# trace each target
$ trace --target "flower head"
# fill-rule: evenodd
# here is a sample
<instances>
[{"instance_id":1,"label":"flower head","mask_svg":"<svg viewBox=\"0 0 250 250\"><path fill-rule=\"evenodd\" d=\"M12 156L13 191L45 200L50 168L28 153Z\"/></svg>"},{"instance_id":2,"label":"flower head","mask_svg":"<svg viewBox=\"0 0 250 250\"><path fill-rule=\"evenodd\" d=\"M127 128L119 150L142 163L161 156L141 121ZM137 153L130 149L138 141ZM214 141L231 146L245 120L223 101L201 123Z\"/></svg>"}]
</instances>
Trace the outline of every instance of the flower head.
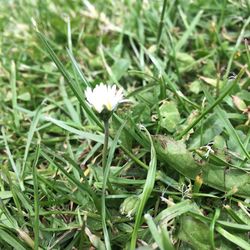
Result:
<instances>
[{"instance_id":1,"label":"flower head","mask_svg":"<svg viewBox=\"0 0 250 250\"><path fill-rule=\"evenodd\" d=\"M98 85L93 89L92 90L89 86L86 90L85 93L86 98L88 102L98 113L103 113L101 112L105 110L111 113L111 112L115 110L119 104L120 103L124 101L123 96L123 90L121 89L117 90L115 85L111 86L102 84Z\"/></svg>"}]
</instances>

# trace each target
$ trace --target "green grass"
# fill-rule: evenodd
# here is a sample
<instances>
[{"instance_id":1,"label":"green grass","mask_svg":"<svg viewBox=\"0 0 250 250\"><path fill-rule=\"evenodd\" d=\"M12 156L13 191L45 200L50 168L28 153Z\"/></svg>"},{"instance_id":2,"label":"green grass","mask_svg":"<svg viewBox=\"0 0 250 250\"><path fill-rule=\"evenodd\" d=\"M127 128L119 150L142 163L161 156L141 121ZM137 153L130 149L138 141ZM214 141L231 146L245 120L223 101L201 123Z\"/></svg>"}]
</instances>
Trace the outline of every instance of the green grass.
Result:
<instances>
[{"instance_id":1,"label":"green grass","mask_svg":"<svg viewBox=\"0 0 250 250\"><path fill-rule=\"evenodd\" d=\"M250 0L234 1L199 1L131 1L86 1L53 1L7 0L0 4L0 89L0 249L89 249L93 247L99 249L134 249L138 247L142 249L250 249L249 233L250 227L249 203L250 191L250 114L249 110L250 100L250 59L249 44ZM125 89L125 95L131 102L121 105L112 118L110 125L109 149L105 172L102 168L102 148L104 137L103 123L86 102L84 95L86 87L92 87L101 82L116 85ZM212 147L213 152L206 158L206 145L211 141L215 142ZM231 71L237 75L234 79L230 78Z\"/></svg>"}]
</instances>

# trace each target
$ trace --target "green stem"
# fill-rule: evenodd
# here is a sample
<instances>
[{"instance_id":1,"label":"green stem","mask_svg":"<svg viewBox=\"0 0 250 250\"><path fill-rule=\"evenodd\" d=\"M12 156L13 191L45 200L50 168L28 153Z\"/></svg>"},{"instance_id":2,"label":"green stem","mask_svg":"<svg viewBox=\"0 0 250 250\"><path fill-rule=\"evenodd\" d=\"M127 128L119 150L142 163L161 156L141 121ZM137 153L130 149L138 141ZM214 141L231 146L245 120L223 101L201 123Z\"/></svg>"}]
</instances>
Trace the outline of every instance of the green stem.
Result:
<instances>
[{"instance_id":1,"label":"green stem","mask_svg":"<svg viewBox=\"0 0 250 250\"><path fill-rule=\"evenodd\" d=\"M164 0L162 9L160 21L158 29L157 38L157 52L159 52L160 43L163 27L164 23L164 19L165 11L167 3L167 0Z\"/></svg>"},{"instance_id":2,"label":"green stem","mask_svg":"<svg viewBox=\"0 0 250 250\"><path fill-rule=\"evenodd\" d=\"M101 211L102 215L102 224L104 236L105 245L107 250L111 250L110 240L106 223L106 206L105 202L106 194L106 188L109 172L109 168L107 168L107 154L109 135L109 120L104 120L104 129L105 135L103 149L102 163L103 169L103 177L102 194L101 201L102 207Z\"/></svg>"},{"instance_id":3,"label":"green stem","mask_svg":"<svg viewBox=\"0 0 250 250\"><path fill-rule=\"evenodd\" d=\"M34 160L32 168L33 168L33 177L34 195L34 249L37 250L39 249L39 222L40 224L39 217L39 204L38 187L37 168L37 164L39 159L40 153L40 141L37 145L36 151L35 154L35 160Z\"/></svg>"},{"instance_id":4,"label":"green stem","mask_svg":"<svg viewBox=\"0 0 250 250\"><path fill-rule=\"evenodd\" d=\"M105 169L106 168L107 156L108 141L109 139L109 120L105 120L104 123L104 142L103 149L102 160L103 174Z\"/></svg>"}]
</instances>

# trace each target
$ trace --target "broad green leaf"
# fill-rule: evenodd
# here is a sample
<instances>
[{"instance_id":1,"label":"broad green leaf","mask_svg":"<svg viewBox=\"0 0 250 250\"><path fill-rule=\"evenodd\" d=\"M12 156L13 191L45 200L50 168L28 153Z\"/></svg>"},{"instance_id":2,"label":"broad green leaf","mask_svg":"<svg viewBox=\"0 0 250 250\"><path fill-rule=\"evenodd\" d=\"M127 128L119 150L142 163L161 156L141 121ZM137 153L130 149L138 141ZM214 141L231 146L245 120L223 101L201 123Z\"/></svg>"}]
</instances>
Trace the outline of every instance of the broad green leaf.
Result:
<instances>
[{"instance_id":1,"label":"broad green leaf","mask_svg":"<svg viewBox=\"0 0 250 250\"><path fill-rule=\"evenodd\" d=\"M28 101L27 102L31 100L31 96L29 92L24 92L26 93L23 93L17 96L19 97L16 97L20 100L24 101Z\"/></svg>"},{"instance_id":2,"label":"broad green leaf","mask_svg":"<svg viewBox=\"0 0 250 250\"><path fill-rule=\"evenodd\" d=\"M129 67L130 63L128 59L121 58L121 59L116 60L114 64L112 65L111 69L113 74L117 81L119 81L122 77L127 71Z\"/></svg>"},{"instance_id":3,"label":"broad green leaf","mask_svg":"<svg viewBox=\"0 0 250 250\"><path fill-rule=\"evenodd\" d=\"M175 102L171 101L166 101L161 105L159 109L161 118L160 123L161 126L166 129L170 132L174 132L177 126L180 121L180 115L176 105Z\"/></svg>"},{"instance_id":4,"label":"broad green leaf","mask_svg":"<svg viewBox=\"0 0 250 250\"><path fill-rule=\"evenodd\" d=\"M181 52L177 52L176 54L176 58L178 62L179 70L182 73L186 71L190 71L191 70L195 67L196 63L195 59L189 54L187 53Z\"/></svg>"},{"instance_id":5,"label":"broad green leaf","mask_svg":"<svg viewBox=\"0 0 250 250\"><path fill-rule=\"evenodd\" d=\"M229 191L234 192L238 195L249 197L250 195L250 175L244 171L240 169L233 168L226 171L225 166L223 165L215 165L209 162L199 163L192 157L192 153L187 150L185 145L183 141L176 141L171 138L164 136L156 136L156 150L161 160L170 166L175 169L186 177L193 179L198 175L201 174L203 179L204 184L206 184L216 189L223 191Z\"/></svg>"},{"instance_id":6,"label":"broad green leaf","mask_svg":"<svg viewBox=\"0 0 250 250\"><path fill-rule=\"evenodd\" d=\"M220 135L224 128L223 125L217 117L216 114L211 114L203 123L203 130L199 129L195 130L195 131L192 135L189 141L189 147L190 149L194 149L204 145L208 143L213 140L216 136Z\"/></svg>"},{"instance_id":7,"label":"broad green leaf","mask_svg":"<svg viewBox=\"0 0 250 250\"><path fill-rule=\"evenodd\" d=\"M191 245L194 249L205 250L210 250L211 248L209 242L209 233L208 235L209 230L209 226L206 224L190 216L185 215L181 217L180 222L180 228L178 236L178 238L186 242Z\"/></svg>"},{"instance_id":8,"label":"broad green leaf","mask_svg":"<svg viewBox=\"0 0 250 250\"><path fill-rule=\"evenodd\" d=\"M189 90L194 93L197 94L201 91L201 86L200 81L196 80L197 81L193 81L189 86Z\"/></svg>"}]
</instances>

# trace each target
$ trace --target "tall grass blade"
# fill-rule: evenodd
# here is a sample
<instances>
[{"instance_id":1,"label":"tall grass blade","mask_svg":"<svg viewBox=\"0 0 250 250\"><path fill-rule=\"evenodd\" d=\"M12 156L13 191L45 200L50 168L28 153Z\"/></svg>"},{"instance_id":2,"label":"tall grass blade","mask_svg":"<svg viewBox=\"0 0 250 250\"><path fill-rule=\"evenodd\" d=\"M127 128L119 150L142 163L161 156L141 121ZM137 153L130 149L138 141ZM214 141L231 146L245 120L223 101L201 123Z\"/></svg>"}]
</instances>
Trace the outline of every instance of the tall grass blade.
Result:
<instances>
[{"instance_id":1,"label":"tall grass blade","mask_svg":"<svg viewBox=\"0 0 250 250\"><path fill-rule=\"evenodd\" d=\"M11 247L12 245L13 249L23 250L27 250L27 248L25 247L20 243L18 238L12 235L1 229L0 230L0 237L2 241L7 242Z\"/></svg>"},{"instance_id":2,"label":"tall grass blade","mask_svg":"<svg viewBox=\"0 0 250 250\"><path fill-rule=\"evenodd\" d=\"M121 126L117 132L115 137L111 145L106 164L104 171L103 181L102 190L102 221L104 236L105 244L107 249L111 250L111 246L109 234L107 229L106 220L106 204L105 200L106 192L106 188L108 180L110 169L115 150L120 136L123 129L125 125L126 121L121 125Z\"/></svg>"},{"instance_id":3,"label":"tall grass blade","mask_svg":"<svg viewBox=\"0 0 250 250\"><path fill-rule=\"evenodd\" d=\"M17 97L16 80L16 66L14 61L11 61L10 83L11 87L12 95L12 104L14 119L14 121L16 128L19 128L20 124L20 119L19 114L17 108Z\"/></svg>"},{"instance_id":4,"label":"tall grass blade","mask_svg":"<svg viewBox=\"0 0 250 250\"><path fill-rule=\"evenodd\" d=\"M40 144L37 144L37 146L35 154L35 159L34 159L32 168L33 172L33 177L34 195L34 245L34 249L37 250L39 249L39 223L40 225L39 216L39 205L38 186L37 169L37 165L40 154Z\"/></svg>"},{"instance_id":5,"label":"tall grass blade","mask_svg":"<svg viewBox=\"0 0 250 250\"><path fill-rule=\"evenodd\" d=\"M24 187L22 182L21 181L20 174L20 170L17 166L15 162L12 154L9 147L8 143L7 138L4 127L2 127L1 130L5 146L6 152L8 157L13 170L15 173L17 179L19 183L21 190L24 190Z\"/></svg>"},{"instance_id":6,"label":"tall grass blade","mask_svg":"<svg viewBox=\"0 0 250 250\"><path fill-rule=\"evenodd\" d=\"M102 124L90 108L86 102L83 96L83 89L79 89L79 86L75 84L74 80L70 76L65 68L49 44L49 43L43 34L38 31L37 32L38 38L40 39L46 50L49 54L51 58L54 62L59 70L62 74L69 84L72 90L83 108L88 115L98 126L102 128Z\"/></svg>"},{"instance_id":7,"label":"tall grass blade","mask_svg":"<svg viewBox=\"0 0 250 250\"><path fill-rule=\"evenodd\" d=\"M218 104L215 108L214 106L215 111L219 118L222 122L228 132L230 137L233 138L235 144L239 146L239 147L246 156L249 160L250 159L250 155L247 150L244 146L243 143L227 117L226 116L225 111L222 110ZM205 95L208 100L208 101L212 106L215 101L214 99L206 89L204 89L204 91Z\"/></svg>"},{"instance_id":8,"label":"tall grass blade","mask_svg":"<svg viewBox=\"0 0 250 250\"><path fill-rule=\"evenodd\" d=\"M22 168L21 173L21 178L24 179L24 175L26 167L26 163L30 147L33 137L33 136L35 132L41 115L42 109L42 105L40 105L37 109L34 116L32 121L30 127L27 138L23 160Z\"/></svg>"},{"instance_id":9,"label":"tall grass blade","mask_svg":"<svg viewBox=\"0 0 250 250\"><path fill-rule=\"evenodd\" d=\"M216 231L219 233L228 240L235 244L243 249L248 250L250 249L250 244L246 241L239 237L235 235L230 233L221 227L220 226L216 226Z\"/></svg>"},{"instance_id":10,"label":"tall grass blade","mask_svg":"<svg viewBox=\"0 0 250 250\"><path fill-rule=\"evenodd\" d=\"M42 150L41 151L41 155L51 164L57 168L73 183L77 186L77 188L83 192L85 192L89 195L90 199L92 199L93 200L97 210L100 211L101 211L101 207L100 202L98 198L94 192L86 185L84 183L80 183L77 179L65 170L63 166L60 165L62 164L57 164L49 155Z\"/></svg>"},{"instance_id":11,"label":"tall grass blade","mask_svg":"<svg viewBox=\"0 0 250 250\"><path fill-rule=\"evenodd\" d=\"M177 134L177 139L181 139L184 135L190 131L195 125L199 123L202 118L214 109L218 104L222 102L222 101L231 91L238 83L245 71L245 68L242 68L235 80L234 80L228 84L226 86L223 93L214 101L212 105L211 105L202 112L196 119L191 122L189 126L182 131L178 136Z\"/></svg>"},{"instance_id":12,"label":"tall grass blade","mask_svg":"<svg viewBox=\"0 0 250 250\"><path fill-rule=\"evenodd\" d=\"M142 127L146 132L150 142L151 148L151 160L150 160L148 172L146 180L141 197L139 206L136 215L134 227L132 234L130 246L130 249L133 250L135 249L138 232L139 227L141 223L142 215L145 205L148 200L151 193L153 189L155 181L156 170L157 160L156 154L153 142L151 136L145 127Z\"/></svg>"}]
</instances>

